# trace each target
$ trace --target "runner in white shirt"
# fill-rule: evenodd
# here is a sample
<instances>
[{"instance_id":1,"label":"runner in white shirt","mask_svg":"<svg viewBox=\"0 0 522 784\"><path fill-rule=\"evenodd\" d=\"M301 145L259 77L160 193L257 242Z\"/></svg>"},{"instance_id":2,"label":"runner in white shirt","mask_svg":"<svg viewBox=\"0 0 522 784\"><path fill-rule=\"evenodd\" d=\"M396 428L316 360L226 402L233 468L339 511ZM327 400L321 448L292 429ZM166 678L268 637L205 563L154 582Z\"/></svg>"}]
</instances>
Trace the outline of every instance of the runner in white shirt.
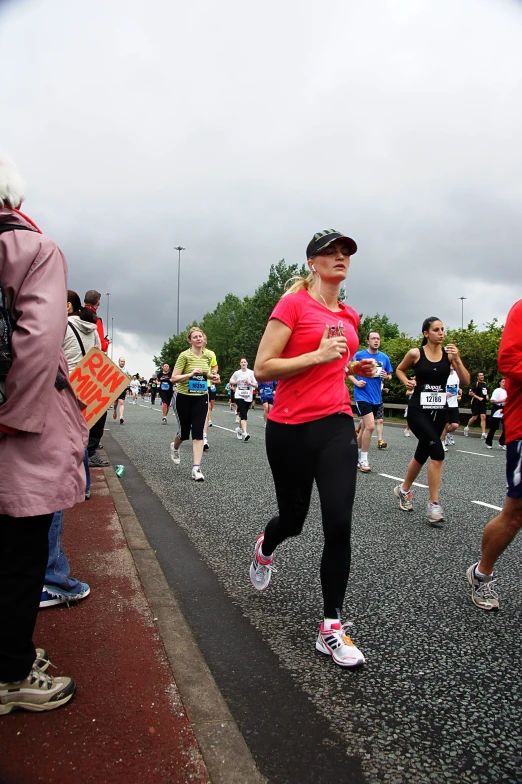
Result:
<instances>
[{"instance_id":1,"label":"runner in white shirt","mask_svg":"<svg viewBox=\"0 0 522 784\"><path fill-rule=\"evenodd\" d=\"M505 388L505 379L501 379L499 387L495 389L490 399L492 406L492 410L490 420L490 427L486 439L486 447L491 450L493 443L493 438L496 431L503 421L503 412L505 403L507 399L507 392ZM502 425L502 431L499 440L499 447L506 450L504 439L504 431Z\"/></svg>"},{"instance_id":2,"label":"runner in white shirt","mask_svg":"<svg viewBox=\"0 0 522 784\"><path fill-rule=\"evenodd\" d=\"M235 429L238 440L248 441L250 437L247 431L247 416L253 397L253 391L258 385L252 370L248 369L248 362L246 358L240 359L240 370L236 371L232 376L229 383L235 386L234 396L238 409L240 420L239 426Z\"/></svg>"},{"instance_id":3,"label":"runner in white shirt","mask_svg":"<svg viewBox=\"0 0 522 784\"><path fill-rule=\"evenodd\" d=\"M446 396L447 408L447 423L441 437L441 439L444 451L447 452L449 445L455 446L455 442L452 433L458 429L460 421L459 402L462 396L462 390L459 385L459 380L457 372L453 368L448 377L446 388L447 398Z\"/></svg>"},{"instance_id":4,"label":"runner in white shirt","mask_svg":"<svg viewBox=\"0 0 522 784\"><path fill-rule=\"evenodd\" d=\"M140 389L140 381L138 375L135 375L130 382L130 389L132 397L132 405L137 403L138 396Z\"/></svg>"}]
</instances>

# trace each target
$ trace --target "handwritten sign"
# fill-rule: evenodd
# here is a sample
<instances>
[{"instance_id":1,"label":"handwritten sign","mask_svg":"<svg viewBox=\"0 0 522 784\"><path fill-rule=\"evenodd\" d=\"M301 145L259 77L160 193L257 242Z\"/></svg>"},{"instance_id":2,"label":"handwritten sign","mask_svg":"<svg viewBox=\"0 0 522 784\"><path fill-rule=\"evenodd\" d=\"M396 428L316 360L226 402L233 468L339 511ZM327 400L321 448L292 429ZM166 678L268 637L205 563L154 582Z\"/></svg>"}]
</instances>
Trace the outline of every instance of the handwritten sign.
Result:
<instances>
[{"instance_id":1,"label":"handwritten sign","mask_svg":"<svg viewBox=\"0 0 522 784\"><path fill-rule=\"evenodd\" d=\"M70 381L78 399L84 404L83 414L89 426L92 427L114 401L129 384L129 380L127 376L104 352L94 346L85 355L70 375Z\"/></svg>"}]
</instances>

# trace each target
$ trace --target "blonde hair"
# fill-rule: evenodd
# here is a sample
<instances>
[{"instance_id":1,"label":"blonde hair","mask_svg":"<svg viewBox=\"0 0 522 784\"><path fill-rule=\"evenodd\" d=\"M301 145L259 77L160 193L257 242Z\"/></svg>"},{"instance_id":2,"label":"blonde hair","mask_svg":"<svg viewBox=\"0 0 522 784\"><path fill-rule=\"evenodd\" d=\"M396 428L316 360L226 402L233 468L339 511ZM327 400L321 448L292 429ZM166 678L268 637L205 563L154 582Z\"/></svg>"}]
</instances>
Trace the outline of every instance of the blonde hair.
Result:
<instances>
[{"instance_id":1,"label":"blonde hair","mask_svg":"<svg viewBox=\"0 0 522 784\"><path fill-rule=\"evenodd\" d=\"M204 333L203 332L200 328L196 326L192 326L189 330L187 334L187 338L188 342L190 342L191 336L194 331L199 331L205 337Z\"/></svg>"},{"instance_id":2,"label":"blonde hair","mask_svg":"<svg viewBox=\"0 0 522 784\"><path fill-rule=\"evenodd\" d=\"M0 207L19 208L24 198L24 182L14 162L0 151Z\"/></svg>"},{"instance_id":3,"label":"blonde hair","mask_svg":"<svg viewBox=\"0 0 522 784\"><path fill-rule=\"evenodd\" d=\"M283 293L282 297L287 296L285 295L296 293L302 290L309 291L313 287L314 279L314 273L310 272L306 278L299 276L294 276L287 281L286 285L290 287Z\"/></svg>"}]
</instances>

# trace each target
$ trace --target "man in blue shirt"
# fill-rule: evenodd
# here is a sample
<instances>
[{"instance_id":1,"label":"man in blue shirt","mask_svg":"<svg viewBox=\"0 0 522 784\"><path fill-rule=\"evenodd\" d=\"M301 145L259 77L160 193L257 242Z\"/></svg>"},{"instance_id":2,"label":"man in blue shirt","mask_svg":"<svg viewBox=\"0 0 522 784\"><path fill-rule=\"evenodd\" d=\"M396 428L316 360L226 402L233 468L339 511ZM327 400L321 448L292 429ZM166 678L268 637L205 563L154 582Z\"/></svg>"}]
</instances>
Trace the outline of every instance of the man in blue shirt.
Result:
<instances>
[{"instance_id":1,"label":"man in blue shirt","mask_svg":"<svg viewBox=\"0 0 522 784\"><path fill-rule=\"evenodd\" d=\"M372 330L368 333L367 340L368 348L357 352L353 358L355 360L370 358L375 360L377 364L376 375L372 378L366 378L359 376L348 376L354 385L354 398L361 421L358 437L358 445L360 454L358 466L363 473L371 471L368 460L368 452L372 434L375 428L375 421L383 418L383 412L382 391L385 380L391 379L393 370L389 357L379 350L380 344L380 336L379 332ZM378 447L385 442L381 440Z\"/></svg>"}]
</instances>

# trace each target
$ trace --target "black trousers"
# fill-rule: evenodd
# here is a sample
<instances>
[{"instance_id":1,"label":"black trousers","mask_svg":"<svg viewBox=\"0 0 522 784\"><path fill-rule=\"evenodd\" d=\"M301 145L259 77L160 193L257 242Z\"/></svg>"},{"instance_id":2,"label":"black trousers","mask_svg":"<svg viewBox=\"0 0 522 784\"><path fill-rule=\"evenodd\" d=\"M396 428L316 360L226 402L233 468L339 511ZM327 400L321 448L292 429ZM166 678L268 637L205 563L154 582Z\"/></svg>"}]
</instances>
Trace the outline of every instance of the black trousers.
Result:
<instances>
[{"instance_id":1,"label":"black trousers","mask_svg":"<svg viewBox=\"0 0 522 784\"><path fill-rule=\"evenodd\" d=\"M337 414L295 426L268 421L266 431L266 449L275 484L279 515L271 519L266 528L262 551L269 556L286 538L299 535L307 517L314 479L319 493L324 540L320 571L325 617L330 618L340 617L350 570L351 550L351 522L356 482L358 450L352 416Z\"/></svg>"},{"instance_id":2,"label":"black trousers","mask_svg":"<svg viewBox=\"0 0 522 784\"><path fill-rule=\"evenodd\" d=\"M29 673L35 658L35 649L32 639L41 597L48 557L48 534L53 514L22 518L16 518L0 514L0 681L8 682L24 679Z\"/></svg>"},{"instance_id":3,"label":"black trousers","mask_svg":"<svg viewBox=\"0 0 522 784\"><path fill-rule=\"evenodd\" d=\"M490 417L490 427L486 439L486 443L488 446L492 446L494 436L496 432L499 427L501 428L501 434L499 440L499 445L503 446L505 442L504 439L504 435L503 422L502 418Z\"/></svg>"},{"instance_id":4,"label":"black trousers","mask_svg":"<svg viewBox=\"0 0 522 784\"><path fill-rule=\"evenodd\" d=\"M95 454L96 448L97 448L102 437L107 416L107 412L105 412L95 424L90 428L89 433L88 448L87 446L89 458L90 457Z\"/></svg>"}]
</instances>

